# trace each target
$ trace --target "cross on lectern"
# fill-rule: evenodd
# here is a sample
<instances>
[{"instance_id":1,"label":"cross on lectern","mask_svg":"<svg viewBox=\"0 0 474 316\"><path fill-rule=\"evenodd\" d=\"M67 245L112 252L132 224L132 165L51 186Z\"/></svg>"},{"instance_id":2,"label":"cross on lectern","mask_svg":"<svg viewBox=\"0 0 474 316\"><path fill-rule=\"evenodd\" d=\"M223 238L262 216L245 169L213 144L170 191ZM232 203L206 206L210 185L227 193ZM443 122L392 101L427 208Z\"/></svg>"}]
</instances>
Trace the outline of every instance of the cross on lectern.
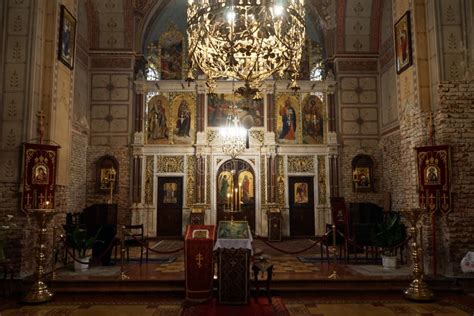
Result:
<instances>
[{"instance_id":1,"label":"cross on lectern","mask_svg":"<svg viewBox=\"0 0 474 316\"><path fill-rule=\"evenodd\" d=\"M196 260L198 268L201 268L202 266L202 262L204 259L202 254L200 253L199 252L196 256Z\"/></svg>"}]
</instances>

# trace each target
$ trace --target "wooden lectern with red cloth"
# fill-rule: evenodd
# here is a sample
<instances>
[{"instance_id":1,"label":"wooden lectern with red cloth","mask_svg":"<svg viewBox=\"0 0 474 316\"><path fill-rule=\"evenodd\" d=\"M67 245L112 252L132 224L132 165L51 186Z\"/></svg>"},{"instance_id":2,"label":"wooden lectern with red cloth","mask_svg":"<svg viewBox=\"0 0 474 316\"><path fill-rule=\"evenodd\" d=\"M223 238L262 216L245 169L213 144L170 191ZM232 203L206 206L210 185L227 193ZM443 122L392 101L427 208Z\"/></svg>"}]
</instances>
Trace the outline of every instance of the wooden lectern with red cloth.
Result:
<instances>
[{"instance_id":1,"label":"wooden lectern with red cloth","mask_svg":"<svg viewBox=\"0 0 474 316\"><path fill-rule=\"evenodd\" d=\"M215 238L215 225L188 225L185 236L185 265L186 287L186 299L193 301L204 301L210 299L212 296L212 287L214 271L213 256L213 249Z\"/></svg>"}]
</instances>

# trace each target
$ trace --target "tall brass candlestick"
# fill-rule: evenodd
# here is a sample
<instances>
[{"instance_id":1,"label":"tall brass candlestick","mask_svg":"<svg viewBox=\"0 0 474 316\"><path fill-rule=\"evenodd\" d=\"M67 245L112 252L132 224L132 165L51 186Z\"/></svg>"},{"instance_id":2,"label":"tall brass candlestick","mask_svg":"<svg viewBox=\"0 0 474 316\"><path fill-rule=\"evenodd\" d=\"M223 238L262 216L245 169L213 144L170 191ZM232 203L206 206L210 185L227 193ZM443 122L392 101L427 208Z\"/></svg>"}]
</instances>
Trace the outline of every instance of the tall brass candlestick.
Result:
<instances>
[{"instance_id":1,"label":"tall brass candlestick","mask_svg":"<svg viewBox=\"0 0 474 316\"><path fill-rule=\"evenodd\" d=\"M408 288L404 292L405 298L416 301L430 301L436 298L424 280L424 274L422 252L422 246L418 244L419 231L417 227L418 222L424 210L422 209L413 209L410 211L403 212L403 214L411 224L410 231L412 237L411 248L411 252L413 263L412 276L412 280Z\"/></svg>"},{"instance_id":2,"label":"tall brass candlestick","mask_svg":"<svg viewBox=\"0 0 474 316\"><path fill-rule=\"evenodd\" d=\"M34 276L34 283L22 301L25 303L33 303L33 304L46 302L52 299L55 294L51 291L50 291L44 281L45 267L47 261L46 246L47 225L58 212L53 209L32 209L27 212L32 215L37 219L39 227L38 232L38 245L36 249L36 262L37 264Z\"/></svg>"}]
</instances>

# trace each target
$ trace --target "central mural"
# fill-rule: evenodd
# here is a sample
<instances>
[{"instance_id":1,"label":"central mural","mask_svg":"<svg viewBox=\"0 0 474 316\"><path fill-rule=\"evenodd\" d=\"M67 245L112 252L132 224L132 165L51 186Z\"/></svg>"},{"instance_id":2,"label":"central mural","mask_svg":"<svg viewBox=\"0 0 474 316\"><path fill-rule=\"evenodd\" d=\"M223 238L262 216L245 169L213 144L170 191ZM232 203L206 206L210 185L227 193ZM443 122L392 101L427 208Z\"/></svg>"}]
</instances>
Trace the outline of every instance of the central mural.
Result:
<instances>
[{"instance_id":1,"label":"central mural","mask_svg":"<svg viewBox=\"0 0 474 316\"><path fill-rule=\"evenodd\" d=\"M227 116L235 104L236 108L237 114L243 127L248 129L254 127L264 127L264 103L262 99L258 100L249 100L233 94L210 94L208 98L208 127L216 127L225 126L227 117Z\"/></svg>"}]
</instances>

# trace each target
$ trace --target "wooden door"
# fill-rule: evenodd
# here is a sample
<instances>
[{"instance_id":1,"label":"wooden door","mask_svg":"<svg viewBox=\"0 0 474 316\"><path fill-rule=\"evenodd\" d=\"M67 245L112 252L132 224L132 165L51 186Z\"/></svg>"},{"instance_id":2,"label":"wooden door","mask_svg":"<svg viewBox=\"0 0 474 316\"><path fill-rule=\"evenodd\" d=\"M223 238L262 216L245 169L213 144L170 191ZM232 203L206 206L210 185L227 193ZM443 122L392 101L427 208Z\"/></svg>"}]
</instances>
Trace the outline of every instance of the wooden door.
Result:
<instances>
[{"instance_id":1,"label":"wooden door","mask_svg":"<svg viewBox=\"0 0 474 316\"><path fill-rule=\"evenodd\" d=\"M289 177L289 197L290 215L290 236L294 237L303 236L314 236L315 232L314 221L314 200L313 177Z\"/></svg>"},{"instance_id":2,"label":"wooden door","mask_svg":"<svg viewBox=\"0 0 474 316\"><path fill-rule=\"evenodd\" d=\"M157 210L157 236L176 237L182 237L182 214L183 192L183 177L158 177L158 187Z\"/></svg>"}]
</instances>

